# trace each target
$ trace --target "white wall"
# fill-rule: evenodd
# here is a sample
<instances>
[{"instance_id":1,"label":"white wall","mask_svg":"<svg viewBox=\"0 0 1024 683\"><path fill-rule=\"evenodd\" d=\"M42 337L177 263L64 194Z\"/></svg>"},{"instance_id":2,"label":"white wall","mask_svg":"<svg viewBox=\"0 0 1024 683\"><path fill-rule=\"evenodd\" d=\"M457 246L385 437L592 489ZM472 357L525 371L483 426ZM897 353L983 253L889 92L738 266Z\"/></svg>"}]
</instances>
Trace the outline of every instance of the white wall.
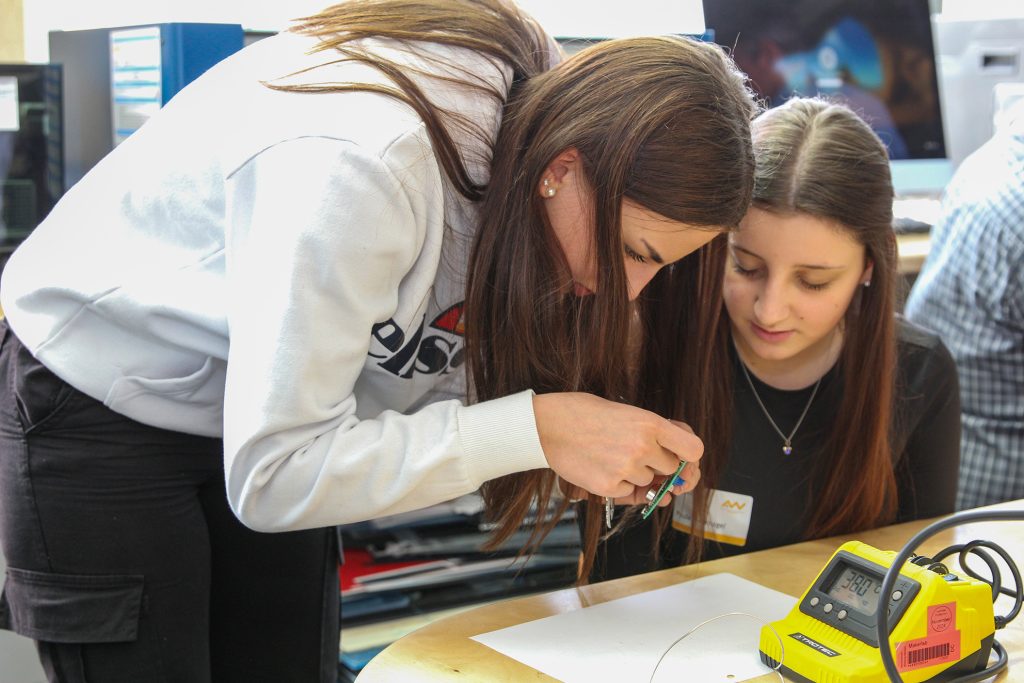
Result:
<instances>
[{"instance_id":1,"label":"white wall","mask_svg":"<svg viewBox=\"0 0 1024 683\"><path fill-rule=\"evenodd\" d=\"M140 2L132 0L24 0L25 52L26 62L48 62L48 33L52 30L68 30L123 26L149 23L179 21L226 23L241 23L245 29L279 30L287 25L289 20L314 13L331 0L147 0Z\"/></svg>"},{"instance_id":2,"label":"white wall","mask_svg":"<svg viewBox=\"0 0 1024 683\"><path fill-rule=\"evenodd\" d=\"M943 0L941 13L949 18L970 19L981 19L1024 16L1024 3L1020 0Z\"/></svg>"},{"instance_id":3,"label":"white wall","mask_svg":"<svg viewBox=\"0 0 1024 683\"><path fill-rule=\"evenodd\" d=\"M23 0L25 35L25 60L35 62L48 61L47 35L50 30L109 27L167 21L191 21L241 23L245 29L279 30L287 25L290 19L310 14L330 4L333 0L178 0L90 0ZM628 0L613 5L586 0L519 0L519 4L535 15L553 35L563 35L608 33L612 35L635 33L699 32L703 26L702 4L697 0ZM1021 16L1024 12L1023 0L942 0L943 14L976 18L996 16Z\"/></svg>"},{"instance_id":4,"label":"white wall","mask_svg":"<svg viewBox=\"0 0 1024 683\"><path fill-rule=\"evenodd\" d=\"M700 0L620 0L616 2L588 0L517 0L519 5L532 14L554 37L616 37L632 35L678 33L701 34L704 29L703 4Z\"/></svg>"},{"instance_id":5,"label":"white wall","mask_svg":"<svg viewBox=\"0 0 1024 683\"><path fill-rule=\"evenodd\" d=\"M23 0L25 33L25 60L32 62L48 62L48 31L122 26L158 22L181 21L239 23L246 29L263 30L279 30L288 25L289 20L311 14L330 4L333 0L156 0L89 0ZM519 4L533 14L553 35L568 36L602 35L602 37L648 33L700 33L703 29L703 10L700 0L631 0L616 7L585 0L520 0Z\"/></svg>"}]
</instances>

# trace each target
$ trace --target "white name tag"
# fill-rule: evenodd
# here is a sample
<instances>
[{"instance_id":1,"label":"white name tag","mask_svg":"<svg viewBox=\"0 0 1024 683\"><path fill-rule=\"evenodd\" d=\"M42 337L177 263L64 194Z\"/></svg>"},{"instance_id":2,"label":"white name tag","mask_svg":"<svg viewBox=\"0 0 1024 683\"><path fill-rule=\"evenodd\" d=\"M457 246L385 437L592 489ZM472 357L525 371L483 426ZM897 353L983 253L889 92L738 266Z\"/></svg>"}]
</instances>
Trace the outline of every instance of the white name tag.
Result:
<instances>
[{"instance_id":1,"label":"white name tag","mask_svg":"<svg viewBox=\"0 0 1024 683\"><path fill-rule=\"evenodd\" d=\"M746 544L754 500L749 495L713 490L707 518L702 529L694 533L692 519L693 497L691 492L679 497L674 501L673 528L688 534L698 533L706 539L733 545L742 546Z\"/></svg>"}]
</instances>

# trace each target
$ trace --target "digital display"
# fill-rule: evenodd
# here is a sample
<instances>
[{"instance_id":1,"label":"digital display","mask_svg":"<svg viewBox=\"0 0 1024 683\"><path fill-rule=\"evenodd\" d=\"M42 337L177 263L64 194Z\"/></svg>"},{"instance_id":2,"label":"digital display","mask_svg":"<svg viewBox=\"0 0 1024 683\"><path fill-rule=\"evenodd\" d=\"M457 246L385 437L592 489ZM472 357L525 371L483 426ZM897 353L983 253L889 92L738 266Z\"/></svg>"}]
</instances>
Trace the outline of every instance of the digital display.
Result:
<instances>
[{"instance_id":1,"label":"digital display","mask_svg":"<svg viewBox=\"0 0 1024 683\"><path fill-rule=\"evenodd\" d=\"M838 577L827 591L828 595L847 604L858 611L868 615L874 614L878 606L882 577L868 573L848 564L843 564Z\"/></svg>"}]
</instances>

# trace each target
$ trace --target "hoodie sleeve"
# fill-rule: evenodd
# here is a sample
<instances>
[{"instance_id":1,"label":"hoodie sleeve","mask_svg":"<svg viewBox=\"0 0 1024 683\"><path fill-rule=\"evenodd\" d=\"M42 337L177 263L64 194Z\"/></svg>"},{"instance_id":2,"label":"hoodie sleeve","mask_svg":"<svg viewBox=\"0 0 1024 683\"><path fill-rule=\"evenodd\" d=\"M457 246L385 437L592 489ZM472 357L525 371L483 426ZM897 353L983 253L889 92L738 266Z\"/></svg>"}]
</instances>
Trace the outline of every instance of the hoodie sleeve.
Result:
<instances>
[{"instance_id":1,"label":"hoodie sleeve","mask_svg":"<svg viewBox=\"0 0 1024 683\"><path fill-rule=\"evenodd\" d=\"M358 418L354 388L366 362L373 324L387 319L397 306L399 285L421 255L430 227L444 224L442 178L428 143L411 133L390 144L383 154L368 153L349 141L317 137L295 139L270 146L231 175L227 195L227 267L230 340L224 404L224 436L227 489L231 506L244 524L261 531L283 531L348 523L434 504L475 490L485 480L547 465L536 431L530 391L467 407L456 400L439 401L409 415L386 410L368 420Z\"/></svg>"}]
</instances>

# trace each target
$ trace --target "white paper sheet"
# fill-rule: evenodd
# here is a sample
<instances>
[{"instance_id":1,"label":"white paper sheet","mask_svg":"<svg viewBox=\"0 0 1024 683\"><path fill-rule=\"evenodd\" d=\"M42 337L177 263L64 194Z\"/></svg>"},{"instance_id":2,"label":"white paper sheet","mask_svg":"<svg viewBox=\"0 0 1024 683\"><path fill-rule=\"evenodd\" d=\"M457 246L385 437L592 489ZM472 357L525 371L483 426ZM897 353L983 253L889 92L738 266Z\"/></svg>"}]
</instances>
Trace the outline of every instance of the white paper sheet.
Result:
<instances>
[{"instance_id":1,"label":"white paper sheet","mask_svg":"<svg viewBox=\"0 0 1024 683\"><path fill-rule=\"evenodd\" d=\"M783 618L795 604L797 599L730 574L718 574L475 636L474 640L566 683L605 681L648 683L657 667L654 683L667 683L671 681L735 683L771 672L758 658L758 643L762 623ZM744 612L756 616L725 616L703 626L672 647L673 642L704 621L731 612ZM657 660L669 649L659 666Z\"/></svg>"}]
</instances>

